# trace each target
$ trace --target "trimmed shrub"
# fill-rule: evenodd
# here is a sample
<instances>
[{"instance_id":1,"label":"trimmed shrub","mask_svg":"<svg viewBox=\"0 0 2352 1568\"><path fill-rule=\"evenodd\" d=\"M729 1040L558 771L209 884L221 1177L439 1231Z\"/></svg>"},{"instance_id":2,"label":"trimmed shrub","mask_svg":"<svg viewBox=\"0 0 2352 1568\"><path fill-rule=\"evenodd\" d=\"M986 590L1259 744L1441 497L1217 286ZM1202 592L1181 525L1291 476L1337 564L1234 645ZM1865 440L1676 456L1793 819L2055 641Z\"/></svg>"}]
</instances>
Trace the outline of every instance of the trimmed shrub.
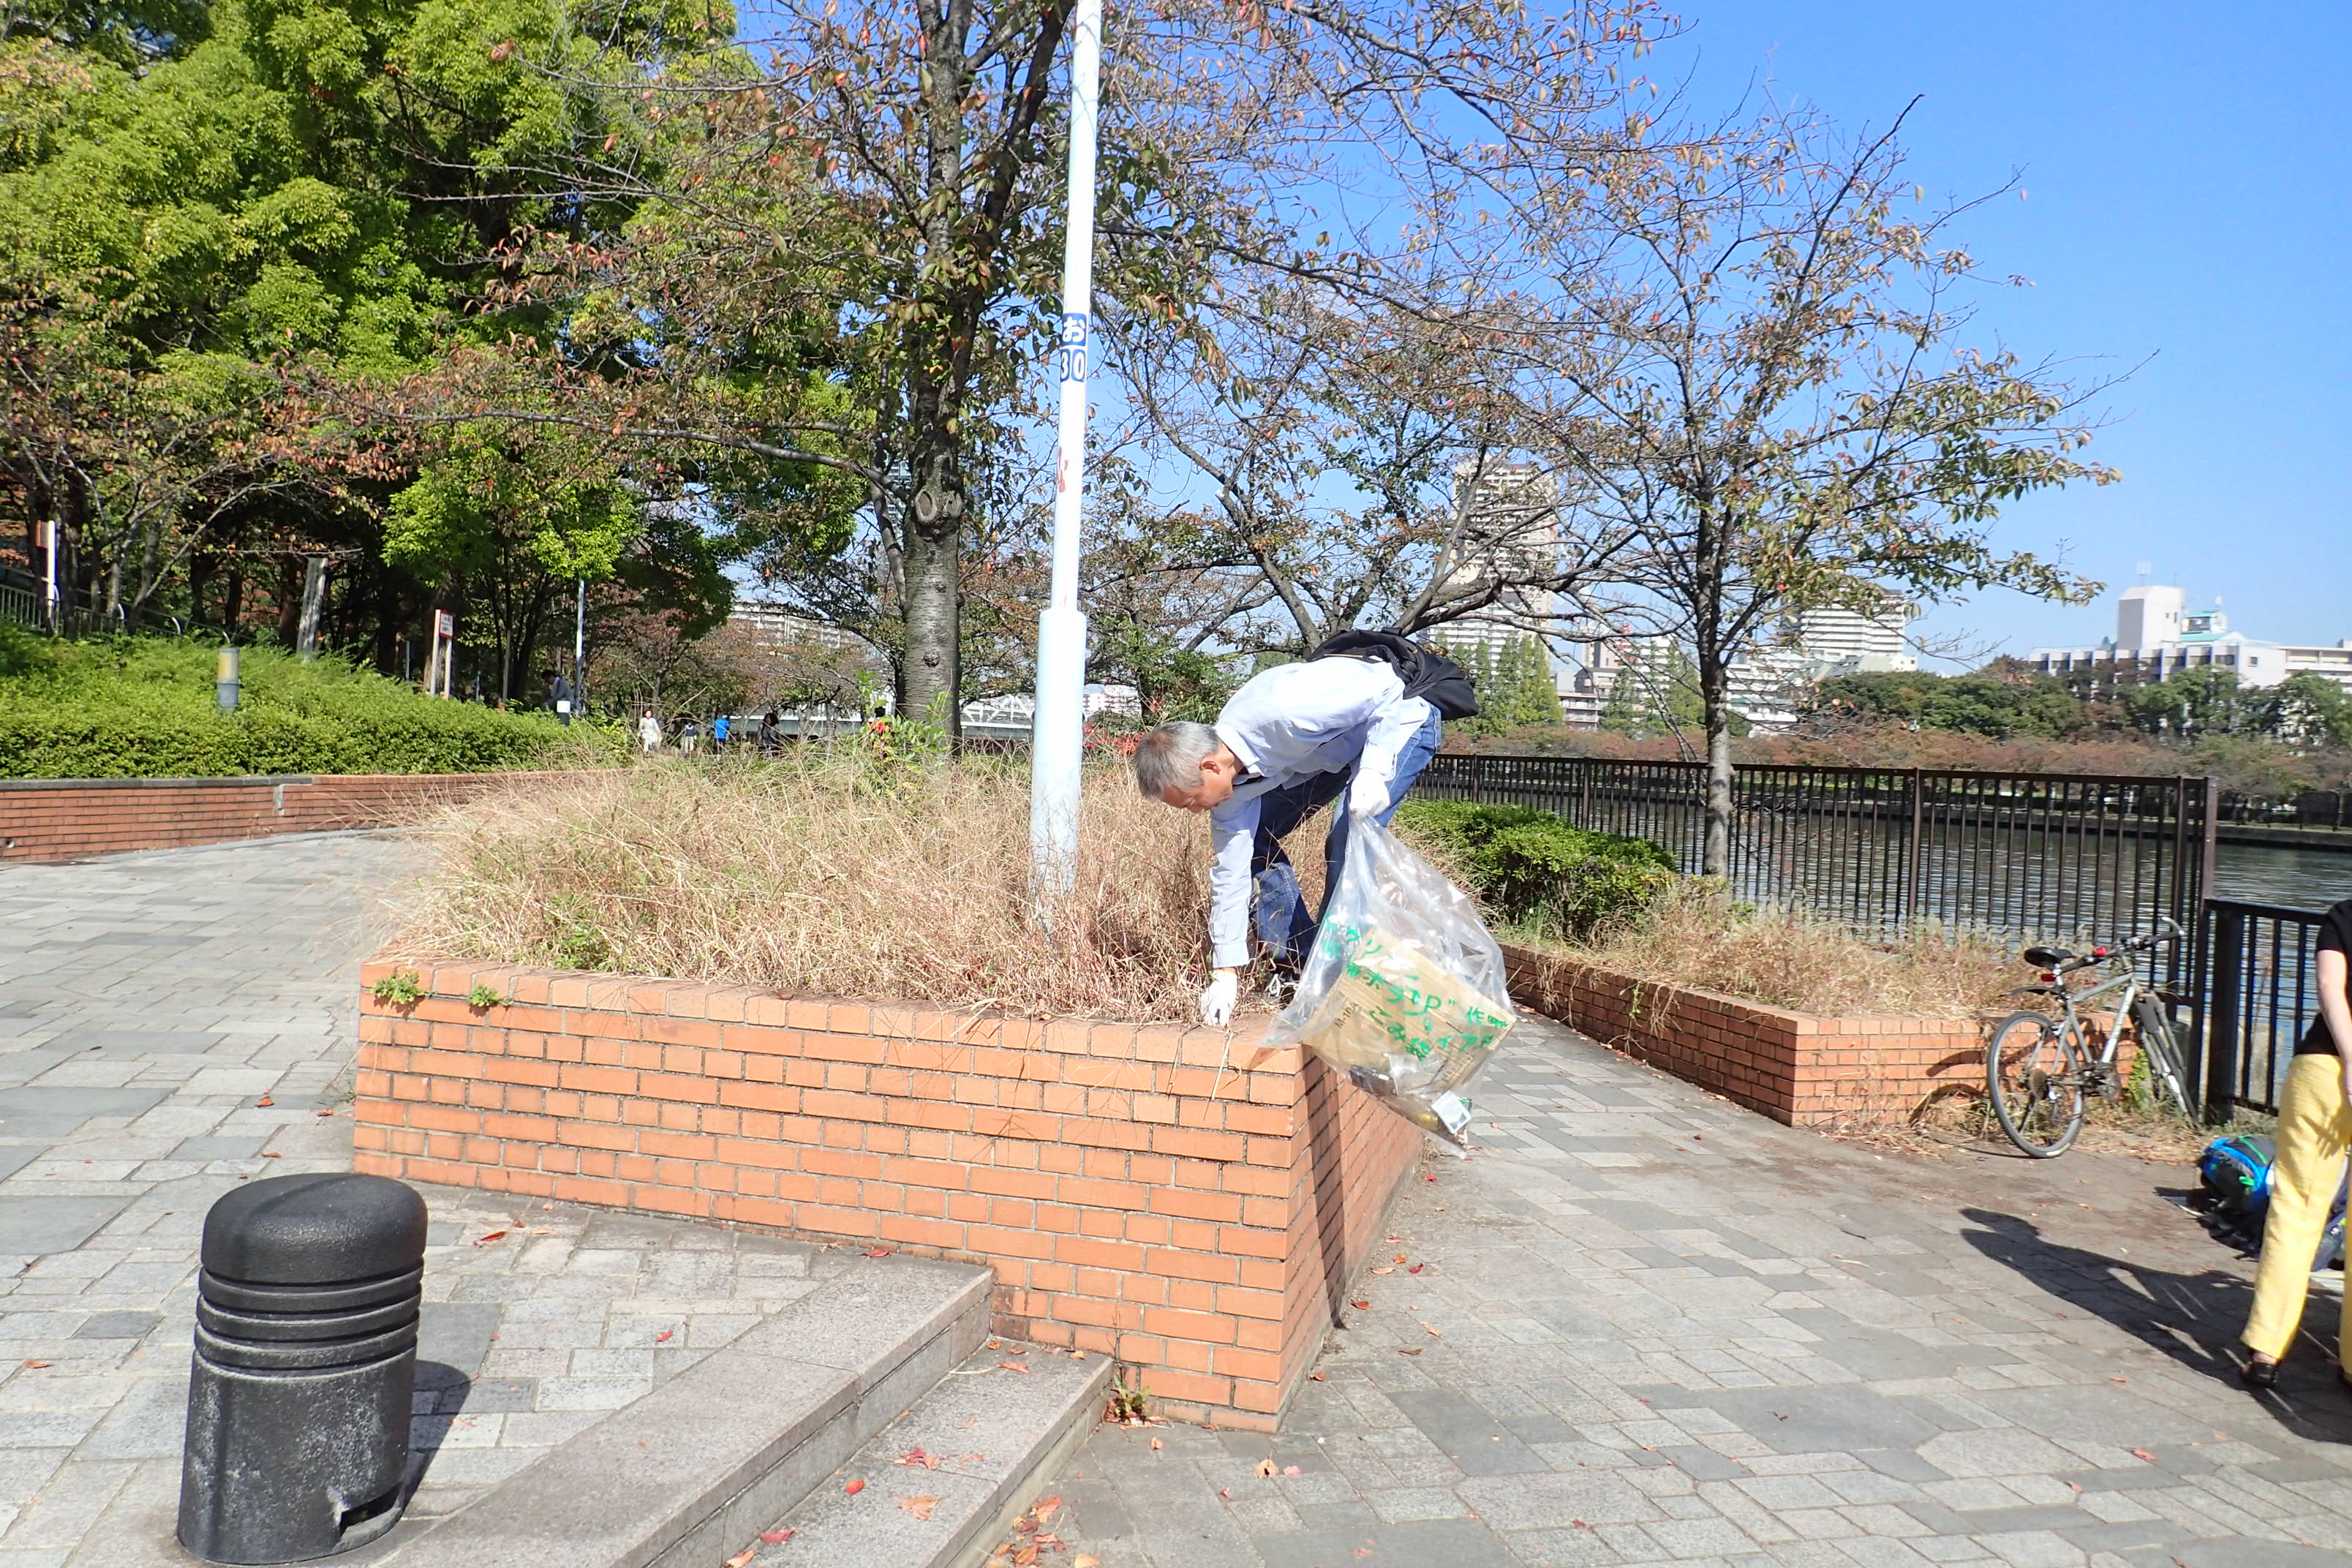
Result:
<instances>
[{"instance_id":1,"label":"trimmed shrub","mask_svg":"<svg viewBox=\"0 0 2352 1568\"><path fill-rule=\"evenodd\" d=\"M583 721L566 729L549 713L508 711L424 697L410 688L325 654L307 663L270 647L243 650L239 709L220 712L214 700L215 648L161 637L59 643L0 625L0 778L84 778L456 773L589 765L625 757L627 746L617 726Z\"/></svg>"},{"instance_id":2,"label":"trimmed shrub","mask_svg":"<svg viewBox=\"0 0 2352 1568\"><path fill-rule=\"evenodd\" d=\"M1407 801L1394 818L1399 831L1462 875L1481 903L1504 923L1538 934L1576 939L1625 921L1651 907L1675 879L1678 867L1665 849L1646 839L1580 830L1551 813L1530 807L1425 799Z\"/></svg>"}]
</instances>

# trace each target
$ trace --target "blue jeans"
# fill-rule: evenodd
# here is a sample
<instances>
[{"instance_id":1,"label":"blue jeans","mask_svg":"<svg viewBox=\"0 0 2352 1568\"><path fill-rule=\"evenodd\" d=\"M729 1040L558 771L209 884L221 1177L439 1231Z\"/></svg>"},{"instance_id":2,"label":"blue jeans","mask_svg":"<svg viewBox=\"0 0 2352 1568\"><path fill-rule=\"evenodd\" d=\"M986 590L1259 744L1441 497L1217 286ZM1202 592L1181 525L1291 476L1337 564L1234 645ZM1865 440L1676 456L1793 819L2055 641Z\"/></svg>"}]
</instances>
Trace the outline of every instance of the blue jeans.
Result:
<instances>
[{"instance_id":1,"label":"blue jeans","mask_svg":"<svg viewBox=\"0 0 2352 1568\"><path fill-rule=\"evenodd\" d=\"M1253 848L1252 869L1255 881L1254 929L1259 941L1275 952L1278 967L1294 973L1302 966L1321 917L1309 915L1296 874L1281 843L1307 816L1342 797L1355 775L1353 771L1318 774L1260 796L1260 816ZM1377 819L1385 826L1442 741L1442 719L1433 710L1424 726L1401 749L1390 786L1390 801ZM1343 801L1333 813L1326 841L1326 906L1344 864L1350 818Z\"/></svg>"}]
</instances>

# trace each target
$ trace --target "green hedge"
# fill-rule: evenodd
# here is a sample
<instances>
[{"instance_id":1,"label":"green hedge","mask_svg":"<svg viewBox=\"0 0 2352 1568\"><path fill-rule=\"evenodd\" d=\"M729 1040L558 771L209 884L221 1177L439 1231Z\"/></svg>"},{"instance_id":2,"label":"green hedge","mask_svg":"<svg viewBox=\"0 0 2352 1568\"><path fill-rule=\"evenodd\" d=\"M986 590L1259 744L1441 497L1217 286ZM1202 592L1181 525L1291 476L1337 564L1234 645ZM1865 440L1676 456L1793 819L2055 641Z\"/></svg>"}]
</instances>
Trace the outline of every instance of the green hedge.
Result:
<instances>
[{"instance_id":1,"label":"green hedge","mask_svg":"<svg viewBox=\"0 0 2352 1568\"><path fill-rule=\"evenodd\" d=\"M1474 895L1503 923L1547 936L1580 938L1644 910L1675 878L1678 867L1666 850L1650 840L1579 830L1554 814L1526 806L1481 805L1453 800L1408 800L1396 814L1396 826L1407 837L1430 845L1468 878Z\"/></svg>"},{"instance_id":2,"label":"green hedge","mask_svg":"<svg viewBox=\"0 0 2352 1568\"><path fill-rule=\"evenodd\" d=\"M274 648L243 650L239 710L225 714L215 706L215 649L208 645L168 639L126 638L64 644L0 626L0 778L71 778L454 773L587 764L619 759L626 749L617 726L583 722L567 729L544 712L499 711L474 704L425 698L409 687L325 656L306 663Z\"/></svg>"}]
</instances>

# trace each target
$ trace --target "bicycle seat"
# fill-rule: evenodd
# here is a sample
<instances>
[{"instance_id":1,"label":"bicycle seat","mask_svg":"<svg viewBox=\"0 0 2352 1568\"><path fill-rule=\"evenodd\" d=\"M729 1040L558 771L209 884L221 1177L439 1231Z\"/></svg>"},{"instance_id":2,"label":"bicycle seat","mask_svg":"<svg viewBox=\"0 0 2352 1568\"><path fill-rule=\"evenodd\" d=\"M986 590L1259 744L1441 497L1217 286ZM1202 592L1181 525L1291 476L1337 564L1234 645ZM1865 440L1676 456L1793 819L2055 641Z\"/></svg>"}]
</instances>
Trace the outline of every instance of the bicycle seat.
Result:
<instances>
[{"instance_id":1,"label":"bicycle seat","mask_svg":"<svg viewBox=\"0 0 2352 1568\"><path fill-rule=\"evenodd\" d=\"M2040 968L2051 969L2071 961L2075 955L2072 951L2051 947L2036 946L2026 949L2021 955L2024 962Z\"/></svg>"}]
</instances>

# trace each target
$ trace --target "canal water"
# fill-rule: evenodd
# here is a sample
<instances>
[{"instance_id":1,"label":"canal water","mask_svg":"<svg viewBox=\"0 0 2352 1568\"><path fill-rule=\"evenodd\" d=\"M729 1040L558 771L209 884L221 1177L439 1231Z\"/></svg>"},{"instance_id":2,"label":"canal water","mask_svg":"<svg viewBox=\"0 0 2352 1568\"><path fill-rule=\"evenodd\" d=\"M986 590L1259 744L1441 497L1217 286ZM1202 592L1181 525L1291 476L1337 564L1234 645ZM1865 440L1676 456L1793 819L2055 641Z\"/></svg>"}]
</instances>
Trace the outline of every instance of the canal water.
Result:
<instances>
[{"instance_id":1,"label":"canal water","mask_svg":"<svg viewBox=\"0 0 2352 1568\"><path fill-rule=\"evenodd\" d=\"M2352 853L2224 843L2216 846L2215 885L2210 891L2215 897L2316 910L2352 896Z\"/></svg>"}]
</instances>

